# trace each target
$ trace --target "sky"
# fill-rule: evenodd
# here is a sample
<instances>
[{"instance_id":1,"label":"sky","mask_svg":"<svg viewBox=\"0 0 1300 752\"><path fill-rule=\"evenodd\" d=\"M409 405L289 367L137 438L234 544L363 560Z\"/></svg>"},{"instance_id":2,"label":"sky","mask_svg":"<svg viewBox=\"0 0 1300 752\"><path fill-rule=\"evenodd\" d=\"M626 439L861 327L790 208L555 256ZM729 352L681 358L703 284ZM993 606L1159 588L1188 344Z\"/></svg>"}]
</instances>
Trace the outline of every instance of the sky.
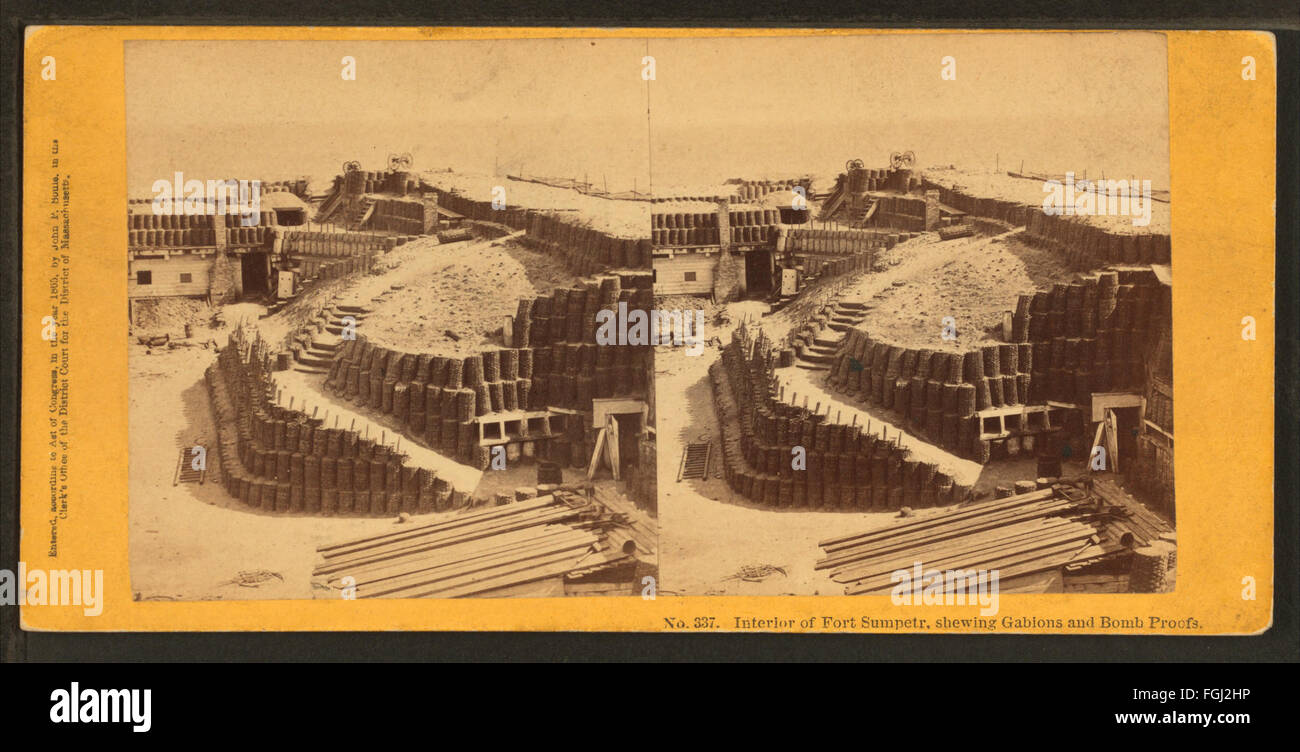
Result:
<instances>
[{"instance_id":1,"label":"sky","mask_svg":"<svg viewBox=\"0 0 1300 752\"><path fill-rule=\"evenodd\" d=\"M441 168L579 178L617 190L711 184L730 178L837 173L850 158L885 167L891 151L914 150L921 165L954 163L961 167L1126 173L1150 178L1156 187L1168 186L1168 96L1164 37L1151 32L1085 33L815 35L807 37L581 39L379 42L128 42L126 57L128 183L133 195L148 195L152 182L180 169L189 178L286 178L305 174L327 179L355 158L367 169L384 169L388 153L412 153L416 170ZM343 56L356 58L356 81L341 78ZM955 59L956 80L942 79L943 57ZM645 55L654 56L654 81L642 80Z\"/></svg>"}]
</instances>

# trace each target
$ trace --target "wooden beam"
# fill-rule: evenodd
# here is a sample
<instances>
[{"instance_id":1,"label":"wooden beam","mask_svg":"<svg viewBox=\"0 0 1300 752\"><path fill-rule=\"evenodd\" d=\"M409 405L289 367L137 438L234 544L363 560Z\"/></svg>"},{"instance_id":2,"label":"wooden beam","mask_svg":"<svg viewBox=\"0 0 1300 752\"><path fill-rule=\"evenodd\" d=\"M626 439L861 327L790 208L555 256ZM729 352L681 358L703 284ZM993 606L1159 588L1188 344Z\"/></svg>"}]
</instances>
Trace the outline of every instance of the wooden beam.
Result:
<instances>
[{"instance_id":1,"label":"wooden beam","mask_svg":"<svg viewBox=\"0 0 1300 752\"><path fill-rule=\"evenodd\" d=\"M587 480L591 480L594 476L601 456L603 447L607 439L605 427L598 430L593 452L589 461L586 476ZM679 481L680 479L680 469L679 471Z\"/></svg>"}]
</instances>

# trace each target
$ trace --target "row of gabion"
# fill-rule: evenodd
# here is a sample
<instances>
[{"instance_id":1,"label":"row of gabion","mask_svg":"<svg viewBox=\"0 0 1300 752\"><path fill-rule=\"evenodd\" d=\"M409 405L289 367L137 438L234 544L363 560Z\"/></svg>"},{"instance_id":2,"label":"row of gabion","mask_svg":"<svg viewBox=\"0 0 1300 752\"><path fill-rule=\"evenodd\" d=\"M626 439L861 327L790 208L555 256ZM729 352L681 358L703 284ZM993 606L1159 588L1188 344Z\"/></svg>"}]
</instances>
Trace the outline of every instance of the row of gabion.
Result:
<instances>
[{"instance_id":1,"label":"row of gabion","mask_svg":"<svg viewBox=\"0 0 1300 752\"><path fill-rule=\"evenodd\" d=\"M648 235L640 239L615 236L576 223L557 213L518 208L494 208L491 201L477 201L456 193L439 191L438 200L440 205L472 219L503 224L517 230L526 230L525 240L540 247L544 251L563 258L568 268L581 275L589 275L612 269L649 269L651 264L650 241Z\"/></svg>"},{"instance_id":2,"label":"row of gabion","mask_svg":"<svg viewBox=\"0 0 1300 752\"><path fill-rule=\"evenodd\" d=\"M487 467L491 450L479 446L478 423L487 415L520 411L543 411L556 406L577 411L563 437L538 436L539 456L567 463L590 448L592 400L600 398L644 398L648 393L653 354L649 345L596 344L596 311L629 304L640 305L652 300L649 288L624 288L619 275L609 275L583 286L555 291L552 295L521 301L512 325L515 347L494 349L460 358L406 353L373 344L364 336L345 342L337 349L325 384L339 395L392 416L400 429L452 457L481 468ZM649 274L628 273L631 282L649 281ZM557 456L546 455L553 448Z\"/></svg>"},{"instance_id":3,"label":"row of gabion","mask_svg":"<svg viewBox=\"0 0 1300 752\"><path fill-rule=\"evenodd\" d=\"M574 343L594 343L600 323L597 313L603 308L618 316L620 310L629 312L636 310L649 311L653 309L653 273L642 271L621 271L602 275L581 282L569 288L557 288L547 295L521 299L516 314L511 321L512 343L518 347L536 347L565 342Z\"/></svg>"},{"instance_id":4,"label":"row of gabion","mask_svg":"<svg viewBox=\"0 0 1300 752\"><path fill-rule=\"evenodd\" d=\"M463 506L468 500L432 470L406 465L407 457L370 437L363 437L353 430L326 427L321 419L274 404L269 397L273 388L263 345L234 337L207 372L206 378L219 429L221 480L228 492L251 507L274 511L326 514L386 515L401 512L431 512Z\"/></svg>"},{"instance_id":5,"label":"row of gabion","mask_svg":"<svg viewBox=\"0 0 1300 752\"><path fill-rule=\"evenodd\" d=\"M911 453L860 426L831 423L828 416L778 401L772 393L773 357L764 338L750 339L743 327L734 334L721 359L710 371L716 403L722 411L724 473L730 488L752 501L774 507L802 507L860 511L935 506L959 502L968 497L971 487L956 483L934 463L917 460ZM801 446L806 463L803 469L795 469L793 448Z\"/></svg>"},{"instance_id":6,"label":"row of gabion","mask_svg":"<svg viewBox=\"0 0 1300 752\"><path fill-rule=\"evenodd\" d=\"M1026 239L1062 254L1075 268L1089 269L1108 264L1166 264L1171 262L1171 235L1159 233L1112 233L1079 217L1057 216L1032 211L1027 214Z\"/></svg>"},{"instance_id":7,"label":"row of gabion","mask_svg":"<svg viewBox=\"0 0 1300 752\"><path fill-rule=\"evenodd\" d=\"M1077 284L1057 284L1052 291L1020 296L1014 320L1015 339L1034 337L1036 341L989 344L960 353L905 348L878 341L861 329L850 331L829 378L832 388L869 404L895 411L908 422L912 430L946 449L984 463L990 459L994 447L980 438L979 411L1013 405L1040 405L1050 401L1089 406L1092 393L1142 388L1154 334L1167 318L1168 300L1153 278L1143 279L1140 272L1105 272ZM1077 421L1067 416L1070 425L1052 426L1043 421L1017 427L1027 440L1007 446L1009 452L1034 449L1033 434L1064 428L1071 435Z\"/></svg>"}]
</instances>

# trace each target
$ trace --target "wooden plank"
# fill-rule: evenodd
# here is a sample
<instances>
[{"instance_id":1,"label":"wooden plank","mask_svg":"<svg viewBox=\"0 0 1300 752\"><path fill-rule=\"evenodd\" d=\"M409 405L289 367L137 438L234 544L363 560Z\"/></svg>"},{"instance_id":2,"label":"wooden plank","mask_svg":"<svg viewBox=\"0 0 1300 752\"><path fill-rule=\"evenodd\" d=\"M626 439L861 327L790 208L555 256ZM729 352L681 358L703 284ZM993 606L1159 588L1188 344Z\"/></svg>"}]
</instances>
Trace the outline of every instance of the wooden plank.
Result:
<instances>
[{"instance_id":1,"label":"wooden plank","mask_svg":"<svg viewBox=\"0 0 1300 752\"><path fill-rule=\"evenodd\" d=\"M1004 577L1013 577L1063 566L1069 559L1073 552L1085 546L1085 539L1074 539L1051 547L1028 552L1021 556L987 562L990 566L980 567L990 571L998 570L1000 580ZM868 585L850 585L845 587L845 594L856 595L892 590L897 583L891 581L881 582L877 579ZM947 593L950 589L946 582L943 593ZM972 566L959 567L964 569L977 568Z\"/></svg>"},{"instance_id":2,"label":"wooden plank","mask_svg":"<svg viewBox=\"0 0 1300 752\"><path fill-rule=\"evenodd\" d=\"M381 595L388 597L455 597L472 594L479 591L532 580L569 571L581 557L582 548L578 547L559 551L543 556L530 558L467 574L451 579L436 578L430 583L414 584L398 589L364 597L377 597Z\"/></svg>"},{"instance_id":3,"label":"wooden plank","mask_svg":"<svg viewBox=\"0 0 1300 752\"><path fill-rule=\"evenodd\" d=\"M563 593L563 576L573 569L572 563L563 561L546 567L507 576L483 583L478 583L462 588L437 594L435 597L448 598L477 597L497 597L513 595L533 595L533 597L543 597L541 594L547 591L556 591L557 596ZM540 586L527 591L524 586L535 583ZM554 579L554 586L546 586L541 583Z\"/></svg>"},{"instance_id":4,"label":"wooden plank","mask_svg":"<svg viewBox=\"0 0 1300 752\"><path fill-rule=\"evenodd\" d=\"M818 543L819 547L826 549L841 543L863 540L890 534L907 529L934 523L936 521L945 521L958 519L988 511L1050 498L1055 493L1051 488L1037 490L1030 493L1012 496L1005 499L975 504L970 507L868 531L825 539Z\"/></svg>"},{"instance_id":5,"label":"wooden plank","mask_svg":"<svg viewBox=\"0 0 1300 752\"><path fill-rule=\"evenodd\" d=\"M601 456L602 449L607 439L605 428L601 428L598 432L593 453L590 459L586 475L587 480L591 480L594 476L596 470Z\"/></svg>"},{"instance_id":6,"label":"wooden plank","mask_svg":"<svg viewBox=\"0 0 1300 752\"><path fill-rule=\"evenodd\" d=\"M1067 510L1074 504L1064 499L1050 499L1000 510L988 515L981 515L946 521L942 524L903 532L895 536L889 536L837 548L828 556L818 561L818 568L826 568L822 563L833 562L849 556L857 556L881 546L915 542L929 539L940 540L946 537L953 537Z\"/></svg>"},{"instance_id":7,"label":"wooden plank","mask_svg":"<svg viewBox=\"0 0 1300 752\"><path fill-rule=\"evenodd\" d=\"M1037 558L1027 560L1015 565L999 568L999 583L1004 579L1009 580L1061 568L1073 558L1071 552L1076 550L1077 544L1067 544L1056 550Z\"/></svg>"},{"instance_id":8,"label":"wooden plank","mask_svg":"<svg viewBox=\"0 0 1300 752\"><path fill-rule=\"evenodd\" d=\"M994 516L973 521L966 521L930 531L923 531L898 538L875 541L860 547L839 552L835 556L817 561L815 568L824 569L898 550L934 545L960 538L981 534L996 534L999 529L1040 523L1043 518L1068 510L1070 505L1048 500L1027 508L1018 508L1000 513Z\"/></svg>"},{"instance_id":9,"label":"wooden plank","mask_svg":"<svg viewBox=\"0 0 1300 752\"><path fill-rule=\"evenodd\" d=\"M1029 508L1022 508L1002 513L995 517L966 521L937 530L913 534L901 539L876 541L853 549L839 552L835 556L817 561L815 568L822 569L839 567L846 563L871 557L883 552L936 544L972 535L993 532L998 528L1035 521L1047 517L1056 516L1069 511L1071 505L1048 501Z\"/></svg>"},{"instance_id":10,"label":"wooden plank","mask_svg":"<svg viewBox=\"0 0 1300 752\"><path fill-rule=\"evenodd\" d=\"M1120 469L1118 450L1118 433L1117 418L1114 412L1108 408L1105 414L1106 436L1106 449L1108 453L1108 467L1114 472L1118 473Z\"/></svg>"},{"instance_id":11,"label":"wooden plank","mask_svg":"<svg viewBox=\"0 0 1300 752\"><path fill-rule=\"evenodd\" d=\"M335 581L344 576L352 576L357 585L375 582L394 576L399 576L440 566L464 563L474 559L486 557L512 551L521 551L551 544L566 538L575 539L590 536L590 533L561 525L541 529L539 534L516 536L498 536L508 539L487 547L461 546L446 548L423 554L415 554L359 567L346 569L330 577L329 581Z\"/></svg>"},{"instance_id":12,"label":"wooden plank","mask_svg":"<svg viewBox=\"0 0 1300 752\"><path fill-rule=\"evenodd\" d=\"M977 568L990 569L997 569L1000 562L1058 546L1071 541L1078 541L1092 538L1095 531L1090 529L1080 530L1071 529L1048 537L1021 545L1012 544L945 557L922 563L925 570L964 570ZM875 587L889 581L895 572L911 568L915 562L909 562L886 571L882 571L851 581L856 586L868 585Z\"/></svg>"},{"instance_id":13,"label":"wooden plank","mask_svg":"<svg viewBox=\"0 0 1300 752\"><path fill-rule=\"evenodd\" d=\"M467 577L511 568L522 563L551 558L563 552L569 554L571 559L578 556L572 553L589 550L598 540L595 535L588 534L578 538L564 539L525 549L507 551L419 571L404 575L386 578L357 589L357 597L378 597L415 587L441 587L440 583L465 582Z\"/></svg>"},{"instance_id":14,"label":"wooden plank","mask_svg":"<svg viewBox=\"0 0 1300 752\"><path fill-rule=\"evenodd\" d=\"M619 430L617 422L612 414L607 416L606 430L607 432L607 439L605 444L611 469L612 474L615 481L621 480L620 475L619 440Z\"/></svg>"},{"instance_id":15,"label":"wooden plank","mask_svg":"<svg viewBox=\"0 0 1300 752\"><path fill-rule=\"evenodd\" d=\"M461 534L451 537L439 537L419 541L400 548L379 550L341 560L332 560L320 566L314 571L313 575L329 574L351 566L409 554L427 551L491 537L504 533L531 527L561 522L580 514L576 509L566 512L556 512L537 518L508 522L496 527L478 530L472 533Z\"/></svg>"},{"instance_id":16,"label":"wooden plank","mask_svg":"<svg viewBox=\"0 0 1300 752\"><path fill-rule=\"evenodd\" d=\"M395 540L407 537L457 528L496 518L521 513L558 503L551 494L480 512L461 515L451 519L404 528L390 532L369 536L317 547L317 551L326 556L332 556L346 549L358 547L364 544L391 539Z\"/></svg>"},{"instance_id":17,"label":"wooden plank","mask_svg":"<svg viewBox=\"0 0 1300 752\"><path fill-rule=\"evenodd\" d=\"M568 512L558 509L544 509L461 530L427 535L337 557L321 562L318 566L318 571L369 560L377 560L435 548L442 548L514 531L563 521L577 515L577 510Z\"/></svg>"},{"instance_id":18,"label":"wooden plank","mask_svg":"<svg viewBox=\"0 0 1300 752\"><path fill-rule=\"evenodd\" d=\"M1009 504L998 503L957 510L908 523L893 525L862 533L835 544L821 544L830 555L826 558L832 558L838 553L853 550L874 543L930 530L936 533L942 528L983 517L990 517L1014 512L1018 509L1051 503L1053 499L1040 499Z\"/></svg>"},{"instance_id":19,"label":"wooden plank","mask_svg":"<svg viewBox=\"0 0 1300 752\"><path fill-rule=\"evenodd\" d=\"M864 572L885 562L892 563L907 559L906 565L917 559L925 561L927 556L938 555L946 556L965 551L973 551L983 547L998 546L1019 541L1031 542L1035 538L1045 534L1054 534L1066 531L1071 525L1082 524L1063 519L1058 522L1040 519L1036 519L1003 528L997 528L979 535L965 536L923 547L896 549L850 562L831 572L832 578L842 581L861 579Z\"/></svg>"},{"instance_id":20,"label":"wooden plank","mask_svg":"<svg viewBox=\"0 0 1300 752\"><path fill-rule=\"evenodd\" d=\"M966 542L949 548L930 551L930 558L911 551L895 556L868 561L834 573L831 578L838 582L850 582L862 580L876 575L890 573L910 566L917 560L927 567L933 562L947 561L997 551L1011 551L1028 549L1039 543L1072 533L1095 535L1096 529L1080 523L1067 523L1062 525L1052 525L1033 532L1018 532L1014 535L988 540Z\"/></svg>"},{"instance_id":21,"label":"wooden plank","mask_svg":"<svg viewBox=\"0 0 1300 752\"><path fill-rule=\"evenodd\" d=\"M414 545L438 541L453 541L461 537L471 539L479 533L506 529L505 526L547 519L558 513L577 512L562 506L549 506L513 515L508 515L448 530L430 531L376 543L365 547L329 555L322 558L322 565L330 565L343 561L354 560L362 557L399 552Z\"/></svg>"}]
</instances>

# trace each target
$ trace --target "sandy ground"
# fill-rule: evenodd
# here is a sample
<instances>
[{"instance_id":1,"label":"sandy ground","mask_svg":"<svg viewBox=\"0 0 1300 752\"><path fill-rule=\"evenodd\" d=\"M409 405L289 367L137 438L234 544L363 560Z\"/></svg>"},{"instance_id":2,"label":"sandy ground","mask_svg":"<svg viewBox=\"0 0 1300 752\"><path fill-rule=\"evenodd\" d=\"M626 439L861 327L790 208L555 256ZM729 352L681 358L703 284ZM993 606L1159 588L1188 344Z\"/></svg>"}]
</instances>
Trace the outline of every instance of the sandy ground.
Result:
<instances>
[{"instance_id":1,"label":"sandy ground","mask_svg":"<svg viewBox=\"0 0 1300 752\"><path fill-rule=\"evenodd\" d=\"M886 272L885 277L891 284L884 288L864 282L858 289L863 294L879 288L880 296L871 301L873 308L869 320L869 330L872 335L903 346L962 352L982 343L1000 340L1002 319L1004 311L1014 311L1019 295L1049 288L1055 282L1068 281L1073 275L1056 254L1028 245L1011 234L962 243L958 240L935 243L933 249L935 264L924 270L915 268ZM952 317L956 323L956 339L946 340L941 337L944 317ZM902 286L893 286L893 281L903 281Z\"/></svg>"},{"instance_id":2,"label":"sandy ground","mask_svg":"<svg viewBox=\"0 0 1300 752\"><path fill-rule=\"evenodd\" d=\"M161 351L146 356L144 347L132 346L129 364L131 376L129 394L129 553L132 587L140 600L286 599L312 597L310 578L317 545L386 530L396 524L392 518L317 517L251 510L229 496L218 481L220 469L215 429L203 374L213 352L200 349ZM195 445L210 447L206 483L172 485L180 448ZM246 587L232 582L242 572L264 572L274 573L255 587ZM432 520L439 515L416 515L413 520Z\"/></svg>"},{"instance_id":3,"label":"sandy ground","mask_svg":"<svg viewBox=\"0 0 1300 752\"><path fill-rule=\"evenodd\" d=\"M519 299L548 293L558 287L571 285L580 278L568 273L554 258L523 247L519 242L482 240L429 247L382 279L389 284L403 285L375 307L364 323L365 334L374 343L408 352L463 357L502 343L494 333L502 328L505 317L517 314ZM452 331L459 339L449 337L445 332Z\"/></svg>"},{"instance_id":4,"label":"sandy ground","mask_svg":"<svg viewBox=\"0 0 1300 752\"><path fill-rule=\"evenodd\" d=\"M321 597L310 584L317 546L393 529L396 518L324 517L250 509L228 495L219 483L220 463L215 447L217 437L203 375L214 354L202 348L152 351L133 344L129 360L129 554L132 588L140 600L202 600L295 599ZM478 497L536 484L536 464L520 464L507 470L484 474L405 441L400 447L417 462L436 466L462 488L471 488ZM180 449L196 445L210 447L206 483L171 485ZM457 516L459 511L411 516L413 524ZM261 575L256 586L242 586L233 581L242 573ZM319 377L291 372L277 375L290 383ZM584 476L581 470L564 469L566 482L577 482ZM325 407L333 404L318 392L311 404ZM344 421L356 414L333 405ZM384 430L375 423L371 432Z\"/></svg>"},{"instance_id":5,"label":"sandy ground","mask_svg":"<svg viewBox=\"0 0 1300 752\"><path fill-rule=\"evenodd\" d=\"M656 401L661 407L658 415L660 592L671 594L779 595L784 594L837 594L837 586L812 567L820 554L817 541L837 534L885 525L895 516L891 513L851 513L781 510L760 507L733 493L723 478L719 455L711 459L708 479L675 481L683 448L687 442L709 440L717 453L721 445L707 369L721 352L711 347L698 357L687 356L681 348L660 347L656 352ZM735 576L745 567L766 566L782 569L754 582ZM665 410L667 404L680 405L679 409Z\"/></svg>"}]
</instances>

